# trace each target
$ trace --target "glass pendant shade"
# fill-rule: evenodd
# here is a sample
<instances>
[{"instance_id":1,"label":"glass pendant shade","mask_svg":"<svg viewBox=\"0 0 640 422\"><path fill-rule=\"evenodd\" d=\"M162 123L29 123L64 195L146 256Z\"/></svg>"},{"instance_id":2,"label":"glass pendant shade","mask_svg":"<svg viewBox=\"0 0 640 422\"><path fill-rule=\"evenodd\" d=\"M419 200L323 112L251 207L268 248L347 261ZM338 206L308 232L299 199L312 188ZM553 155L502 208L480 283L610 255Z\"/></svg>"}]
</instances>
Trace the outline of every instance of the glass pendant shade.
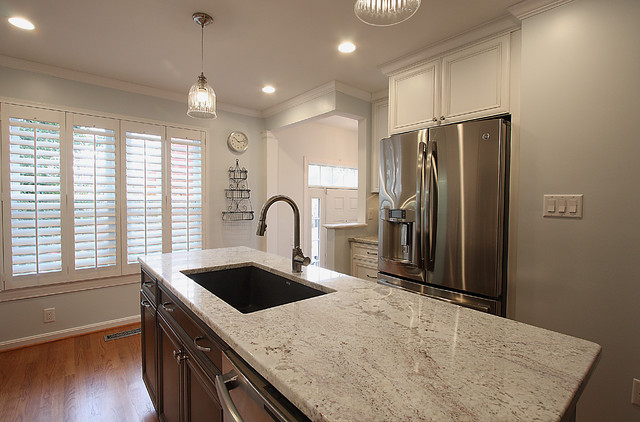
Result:
<instances>
[{"instance_id":1,"label":"glass pendant shade","mask_svg":"<svg viewBox=\"0 0 640 422\"><path fill-rule=\"evenodd\" d=\"M367 24L375 26L388 26L400 23L408 19L415 14L421 4L421 0L357 0L354 7L355 14L360 20Z\"/></svg>"},{"instance_id":2,"label":"glass pendant shade","mask_svg":"<svg viewBox=\"0 0 640 422\"><path fill-rule=\"evenodd\" d=\"M216 95L212 87L207 83L207 79L204 75L204 27L212 23L214 18L203 12L197 12L192 15L193 21L201 27L201 64L202 68L201 73L198 77L197 82L191 86L188 95L188 108L187 115L194 118L213 119L217 117L216 108Z\"/></svg>"},{"instance_id":3,"label":"glass pendant shade","mask_svg":"<svg viewBox=\"0 0 640 422\"><path fill-rule=\"evenodd\" d=\"M212 87L207 83L207 79L202 72L198 77L197 81L190 89L188 96L188 110L187 114L191 117L198 118L212 119L217 117L216 108L216 95Z\"/></svg>"}]
</instances>

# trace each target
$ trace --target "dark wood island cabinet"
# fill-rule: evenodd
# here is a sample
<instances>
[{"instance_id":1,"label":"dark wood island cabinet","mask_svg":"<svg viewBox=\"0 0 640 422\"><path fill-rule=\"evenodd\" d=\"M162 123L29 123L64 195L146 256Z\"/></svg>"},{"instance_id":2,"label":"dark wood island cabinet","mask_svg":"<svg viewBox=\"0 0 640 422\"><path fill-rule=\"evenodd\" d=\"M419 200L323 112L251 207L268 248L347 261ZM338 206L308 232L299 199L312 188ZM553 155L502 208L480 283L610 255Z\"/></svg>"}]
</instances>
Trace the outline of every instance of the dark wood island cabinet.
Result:
<instances>
[{"instance_id":1,"label":"dark wood island cabinet","mask_svg":"<svg viewBox=\"0 0 640 422\"><path fill-rule=\"evenodd\" d=\"M242 390L261 389L273 388L235 354L232 349L165 287L147 271L142 268L141 277L142 374L143 379L160 420L164 422L213 422L237 420L226 416L237 411L247 421L304 421L308 419L281 395L277 404L272 401L265 405L248 400ZM216 385L216 376L222 380L229 402L222 404ZM250 389L244 388L244 383L236 381L239 377L236 372L241 372L243 379L250 378L254 384ZM270 411L268 407L275 407L277 411ZM237 410L233 402L239 406Z\"/></svg>"}]
</instances>

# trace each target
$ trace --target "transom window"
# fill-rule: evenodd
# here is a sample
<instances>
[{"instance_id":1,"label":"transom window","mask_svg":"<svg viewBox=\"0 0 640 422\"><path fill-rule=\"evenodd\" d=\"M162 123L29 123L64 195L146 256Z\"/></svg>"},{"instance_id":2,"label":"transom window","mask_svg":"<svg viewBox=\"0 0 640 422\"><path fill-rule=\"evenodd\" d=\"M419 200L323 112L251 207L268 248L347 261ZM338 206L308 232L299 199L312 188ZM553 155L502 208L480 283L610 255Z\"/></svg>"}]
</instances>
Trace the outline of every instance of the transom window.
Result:
<instances>
[{"instance_id":1,"label":"transom window","mask_svg":"<svg viewBox=\"0 0 640 422\"><path fill-rule=\"evenodd\" d=\"M358 169L351 167L334 166L314 164L308 164L308 185L314 187L354 188L358 188Z\"/></svg>"}]
</instances>

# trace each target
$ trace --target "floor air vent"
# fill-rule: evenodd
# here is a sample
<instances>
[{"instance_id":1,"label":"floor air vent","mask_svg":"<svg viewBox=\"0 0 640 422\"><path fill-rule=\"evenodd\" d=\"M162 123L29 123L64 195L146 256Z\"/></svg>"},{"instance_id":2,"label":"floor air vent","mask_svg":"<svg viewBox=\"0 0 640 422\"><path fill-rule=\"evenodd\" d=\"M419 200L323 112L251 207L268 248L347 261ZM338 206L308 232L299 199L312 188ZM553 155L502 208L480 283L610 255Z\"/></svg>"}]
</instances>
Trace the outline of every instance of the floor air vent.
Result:
<instances>
[{"instance_id":1,"label":"floor air vent","mask_svg":"<svg viewBox=\"0 0 640 422\"><path fill-rule=\"evenodd\" d=\"M135 328L137 329L133 329L115 333L107 335L104 336L104 342L117 339L133 335L140 334L141 332L141 328Z\"/></svg>"}]
</instances>

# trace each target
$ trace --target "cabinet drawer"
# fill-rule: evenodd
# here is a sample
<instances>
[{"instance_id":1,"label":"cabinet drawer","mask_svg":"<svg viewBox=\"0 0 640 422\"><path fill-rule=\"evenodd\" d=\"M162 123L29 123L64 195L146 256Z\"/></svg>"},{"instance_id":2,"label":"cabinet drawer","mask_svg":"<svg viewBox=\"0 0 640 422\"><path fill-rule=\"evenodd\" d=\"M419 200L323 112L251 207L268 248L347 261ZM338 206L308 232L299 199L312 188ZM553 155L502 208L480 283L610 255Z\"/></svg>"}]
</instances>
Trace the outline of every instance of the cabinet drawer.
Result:
<instances>
[{"instance_id":1,"label":"cabinet drawer","mask_svg":"<svg viewBox=\"0 0 640 422\"><path fill-rule=\"evenodd\" d=\"M157 297L157 284L156 280L143 269L141 272L141 289L148 298L151 303L155 308L157 305L156 299Z\"/></svg>"},{"instance_id":2,"label":"cabinet drawer","mask_svg":"<svg viewBox=\"0 0 640 422\"><path fill-rule=\"evenodd\" d=\"M179 333L185 343L192 351L194 355L204 358L212 363L219 373L222 365L222 347L215 337L203 327L198 324L195 318L190 315L191 311L186 309L181 306L179 301L161 286L158 290L159 294L158 310L167 320L175 331Z\"/></svg>"},{"instance_id":3,"label":"cabinet drawer","mask_svg":"<svg viewBox=\"0 0 640 422\"><path fill-rule=\"evenodd\" d=\"M359 257L363 259L371 260L377 262L378 255L378 251L377 246L373 245L367 245L363 244L353 243L352 246L353 257Z\"/></svg>"},{"instance_id":4,"label":"cabinet drawer","mask_svg":"<svg viewBox=\"0 0 640 422\"><path fill-rule=\"evenodd\" d=\"M378 272L377 267L371 265L371 263L355 259L353 263L354 269L354 276L363 279L373 281L377 281L377 274Z\"/></svg>"}]
</instances>

